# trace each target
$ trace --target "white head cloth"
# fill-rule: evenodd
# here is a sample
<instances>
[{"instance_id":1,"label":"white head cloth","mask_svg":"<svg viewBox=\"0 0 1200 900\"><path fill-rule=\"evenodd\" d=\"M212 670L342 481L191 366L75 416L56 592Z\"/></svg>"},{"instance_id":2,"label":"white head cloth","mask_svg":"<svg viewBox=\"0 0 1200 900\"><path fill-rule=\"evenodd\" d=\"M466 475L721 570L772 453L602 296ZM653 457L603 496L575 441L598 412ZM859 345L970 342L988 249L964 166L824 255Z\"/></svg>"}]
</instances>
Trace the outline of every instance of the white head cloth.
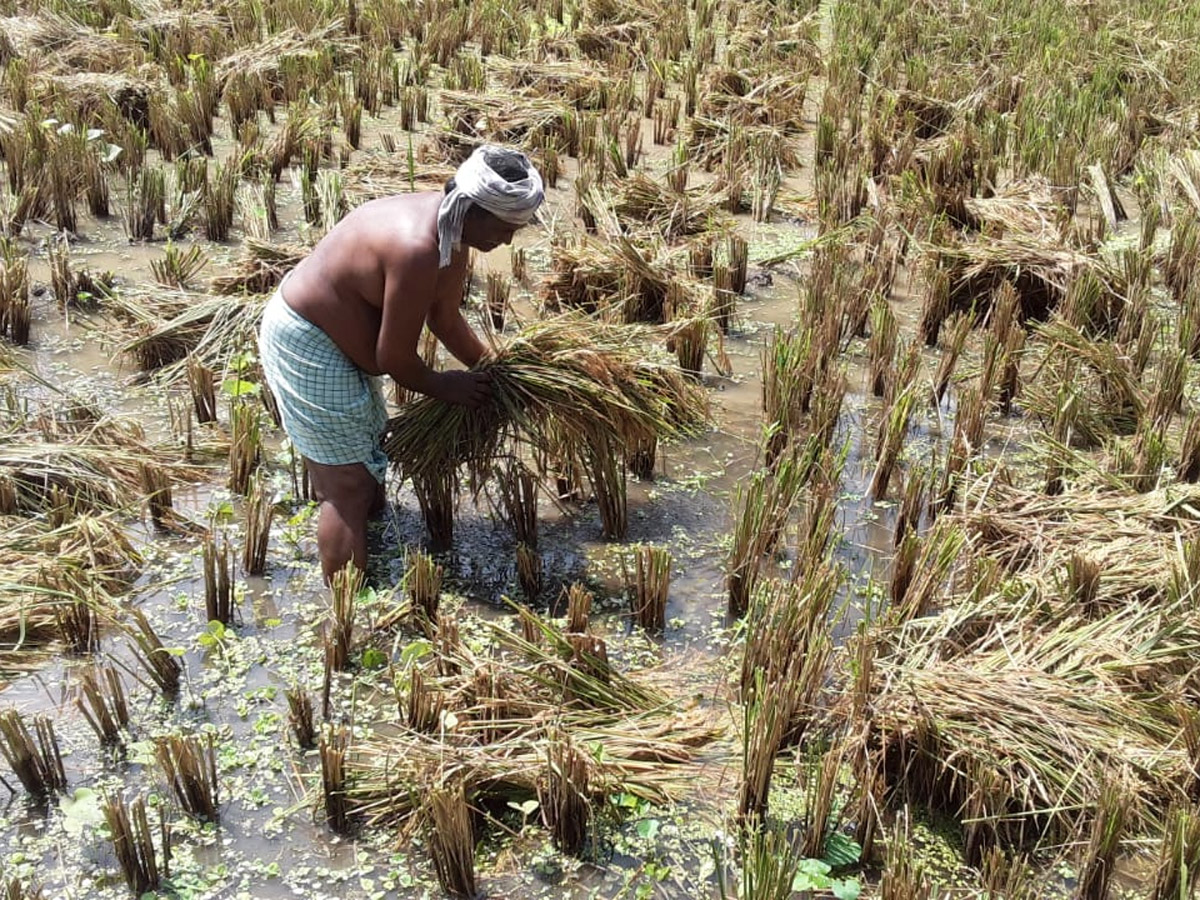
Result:
<instances>
[{"instance_id":1,"label":"white head cloth","mask_svg":"<svg viewBox=\"0 0 1200 900\"><path fill-rule=\"evenodd\" d=\"M452 252L460 246L464 217L474 202L506 223L524 225L531 221L544 198L543 181L537 170L522 152L487 144L477 148L458 169L454 177L455 187L441 200L437 220L439 255L439 268L449 265ZM516 181L507 181L493 170L488 160L498 156L515 157L526 167L526 177Z\"/></svg>"}]
</instances>

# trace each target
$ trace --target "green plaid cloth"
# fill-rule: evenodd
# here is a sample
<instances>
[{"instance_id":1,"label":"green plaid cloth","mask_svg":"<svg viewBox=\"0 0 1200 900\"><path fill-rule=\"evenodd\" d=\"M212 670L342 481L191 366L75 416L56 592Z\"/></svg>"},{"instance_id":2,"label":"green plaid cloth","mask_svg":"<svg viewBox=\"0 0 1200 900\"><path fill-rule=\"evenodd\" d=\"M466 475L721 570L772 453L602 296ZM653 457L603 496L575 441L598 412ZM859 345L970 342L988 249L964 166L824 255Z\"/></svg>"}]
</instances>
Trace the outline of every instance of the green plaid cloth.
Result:
<instances>
[{"instance_id":1,"label":"green plaid cloth","mask_svg":"<svg viewBox=\"0 0 1200 900\"><path fill-rule=\"evenodd\" d=\"M388 461L380 445L387 418L379 377L370 376L355 365L324 331L294 312L277 289L265 308L259 335L259 356L269 385L278 405L283 425L295 448L310 461L331 465L362 463L381 484L384 480Z\"/></svg>"}]
</instances>

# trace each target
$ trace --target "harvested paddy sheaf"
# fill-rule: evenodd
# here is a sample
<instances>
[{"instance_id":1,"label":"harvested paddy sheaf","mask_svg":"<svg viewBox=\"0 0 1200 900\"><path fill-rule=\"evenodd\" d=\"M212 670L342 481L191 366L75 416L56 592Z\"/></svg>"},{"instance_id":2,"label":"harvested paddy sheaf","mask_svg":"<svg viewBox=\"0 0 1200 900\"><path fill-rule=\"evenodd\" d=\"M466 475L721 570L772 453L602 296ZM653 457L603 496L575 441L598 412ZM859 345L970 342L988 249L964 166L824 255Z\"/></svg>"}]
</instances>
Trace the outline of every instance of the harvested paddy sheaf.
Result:
<instances>
[{"instance_id":1,"label":"harvested paddy sheaf","mask_svg":"<svg viewBox=\"0 0 1200 900\"><path fill-rule=\"evenodd\" d=\"M1119 782L1128 836L1159 833L1166 808L1192 791L1191 758L1180 738L1181 719L1167 699L1196 693L1191 660L1200 632L1191 597L1196 585L1195 541L1200 533L1188 488L1142 494L1066 493L1053 498L1009 488L998 481L970 500L969 513L941 519L941 529L965 529L967 555L943 573L928 615L911 619L909 603L873 631L875 651L869 684L860 684L843 700L840 716L854 706L872 709L864 751L897 798L923 803L971 821L964 834L981 847L1067 843L1088 827L1106 791Z\"/></svg>"},{"instance_id":2,"label":"harvested paddy sheaf","mask_svg":"<svg viewBox=\"0 0 1200 900\"><path fill-rule=\"evenodd\" d=\"M561 316L536 323L494 347L479 368L490 374L494 403L481 411L468 411L427 397L414 401L390 421L385 448L395 465L408 474L465 465L477 485L483 482L510 439L545 453L553 451L555 441L584 449L605 441L622 448L641 436L674 436L702 426L708 413L705 395L673 366L648 362L642 349L650 332L630 326L610 326L577 317Z\"/></svg>"},{"instance_id":3,"label":"harvested paddy sheaf","mask_svg":"<svg viewBox=\"0 0 1200 900\"><path fill-rule=\"evenodd\" d=\"M608 663L601 639L563 632L525 609L519 614L530 632L529 638L499 625L488 628L498 650L479 657L463 644L440 648L436 671L419 663L404 674L399 691L438 692L443 727L424 732L387 727L348 751L349 796L356 811L375 822L403 822L420 810L422 795L438 785L460 784L475 808L538 797L548 824L559 840L580 850L579 832L568 838L566 829L581 825L577 813L572 827L560 817L573 802L593 803L620 791L657 801L680 795L697 775L697 752L720 736L721 728L703 711L691 708L639 677L623 674ZM580 756L563 749L564 742L594 749Z\"/></svg>"}]
</instances>

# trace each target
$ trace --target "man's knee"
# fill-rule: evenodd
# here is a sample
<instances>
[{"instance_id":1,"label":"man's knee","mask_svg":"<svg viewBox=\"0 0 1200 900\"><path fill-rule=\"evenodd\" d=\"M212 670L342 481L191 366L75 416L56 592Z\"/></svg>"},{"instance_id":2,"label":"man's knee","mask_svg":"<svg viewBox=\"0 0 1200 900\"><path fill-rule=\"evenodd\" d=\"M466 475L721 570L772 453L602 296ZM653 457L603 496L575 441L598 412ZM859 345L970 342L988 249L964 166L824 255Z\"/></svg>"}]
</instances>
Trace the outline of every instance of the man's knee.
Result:
<instances>
[{"instance_id":1,"label":"man's knee","mask_svg":"<svg viewBox=\"0 0 1200 900\"><path fill-rule=\"evenodd\" d=\"M363 464L343 465L328 465L310 462L312 484L318 501L332 505L345 515L365 516L375 503L381 486Z\"/></svg>"}]
</instances>

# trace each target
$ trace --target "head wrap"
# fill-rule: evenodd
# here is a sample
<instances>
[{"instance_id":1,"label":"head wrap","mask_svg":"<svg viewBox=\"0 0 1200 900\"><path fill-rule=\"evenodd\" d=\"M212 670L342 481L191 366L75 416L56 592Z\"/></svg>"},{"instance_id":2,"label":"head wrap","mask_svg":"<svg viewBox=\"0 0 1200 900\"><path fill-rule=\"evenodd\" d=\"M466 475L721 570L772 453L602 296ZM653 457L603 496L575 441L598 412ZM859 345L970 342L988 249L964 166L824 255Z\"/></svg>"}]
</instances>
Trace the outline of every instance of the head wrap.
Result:
<instances>
[{"instance_id":1,"label":"head wrap","mask_svg":"<svg viewBox=\"0 0 1200 900\"><path fill-rule=\"evenodd\" d=\"M485 144L476 149L458 169L454 177L455 187L442 199L438 212L437 223L440 268L448 266L452 253L460 244L464 219L471 204L477 204L503 221L519 226L529 224L544 198L543 182L537 170L522 152ZM526 169L526 177L516 181L507 181L491 167L505 159L515 159Z\"/></svg>"}]
</instances>

